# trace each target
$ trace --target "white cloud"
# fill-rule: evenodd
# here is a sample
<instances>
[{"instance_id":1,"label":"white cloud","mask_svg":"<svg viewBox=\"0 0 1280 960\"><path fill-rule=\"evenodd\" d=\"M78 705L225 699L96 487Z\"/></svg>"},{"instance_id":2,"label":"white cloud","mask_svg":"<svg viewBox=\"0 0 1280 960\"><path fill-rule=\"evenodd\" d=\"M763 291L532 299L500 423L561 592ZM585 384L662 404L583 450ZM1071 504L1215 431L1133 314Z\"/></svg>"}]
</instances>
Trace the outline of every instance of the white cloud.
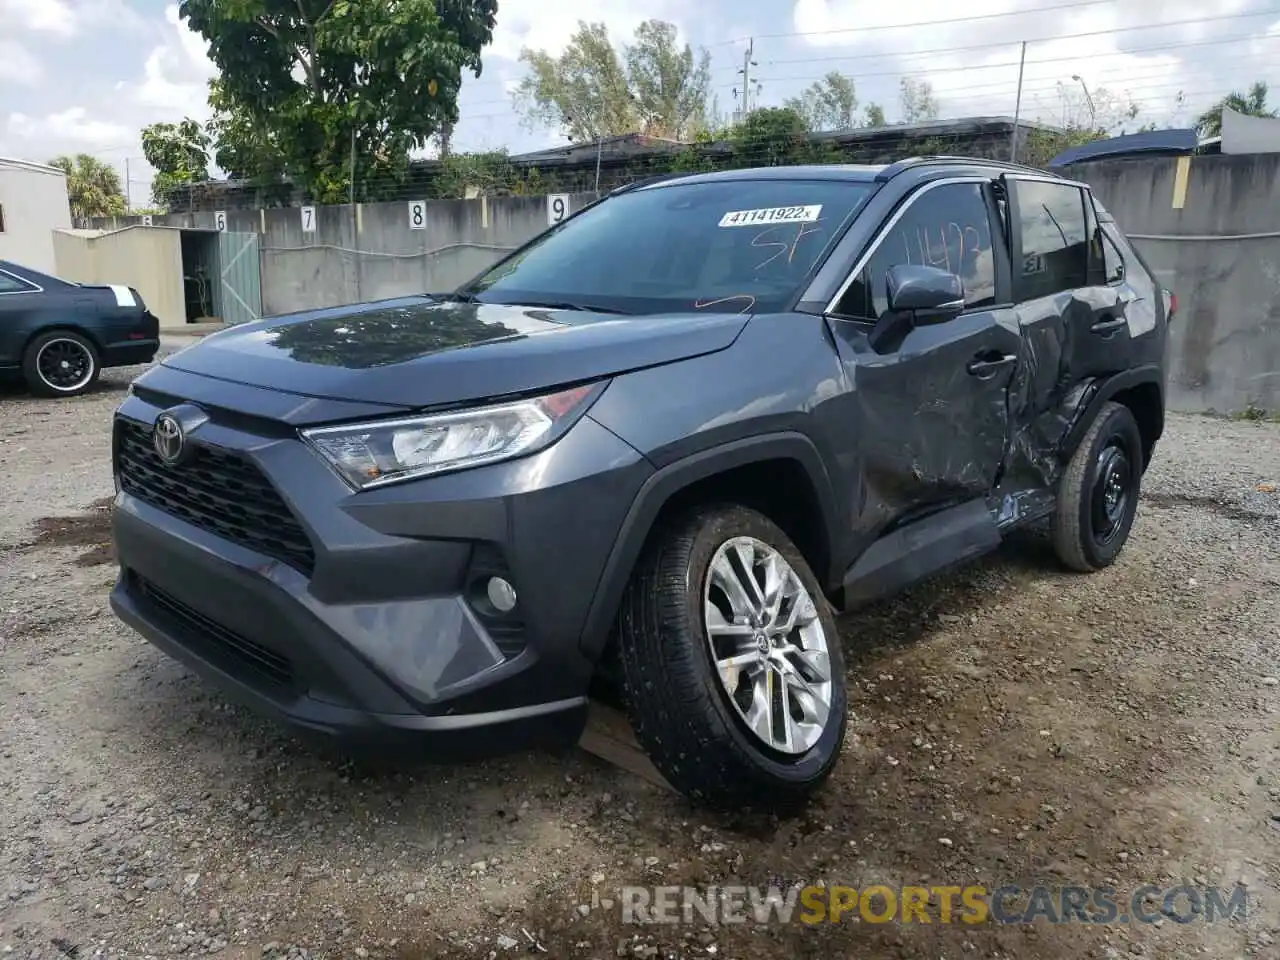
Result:
<instances>
[{"instance_id":1,"label":"white cloud","mask_svg":"<svg viewBox=\"0 0 1280 960\"><path fill-rule=\"evenodd\" d=\"M176 5L166 7L165 14L168 35L164 43L151 49L143 66L143 79L138 83L124 85L125 94L141 105L199 119L207 118L208 81L216 75L216 69L207 56L207 43L181 21Z\"/></svg>"},{"instance_id":2,"label":"white cloud","mask_svg":"<svg viewBox=\"0 0 1280 960\"><path fill-rule=\"evenodd\" d=\"M10 83L20 86L34 86L43 79L44 71L41 62L24 47L17 43L6 40L0 40L0 82Z\"/></svg>"},{"instance_id":3,"label":"white cloud","mask_svg":"<svg viewBox=\"0 0 1280 960\"><path fill-rule=\"evenodd\" d=\"M77 19L71 5L64 0L0 0L0 23L4 23L7 31L16 27L22 27L34 32L47 33L60 37L71 37L77 30Z\"/></svg>"},{"instance_id":4,"label":"white cloud","mask_svg":"<svg viewBox=\"0 0 1280 960\"><path fill-rule=\"evenodd\" d=\"M799 47L814 49L810 70L816 75L834 68L853 77L863 92L873 89L890 101L889 117L895 117L897 82L908 76L931 83L945 117L1010 114L1017 108L1020 42L1027 41L1021 105L1022 116L1052 122L1088 122L1090 97L1100 119L1116 119L1115 104L1134 103L1140 113L1129 129L1144 123L1182 123L1232 86L1275 75L1277 59L1259 49L1263 21L1245 13L1274 14L1274 3L1264 7L1258 0L1221 0L1209 9L1197 0L1166 0L1155 19L1147 5L1123 0L976 0L963 8L942 0L923 0L907 8L858 0L796 0L791 12Z\"/></svg>"},{"instance_id":5,"label":"white cloud","mask_svg":"<svg viewBox=\"0 0 1280 960\"><path fill-rule=\"evenodd\" d=\"M74 106L38 119L18 112L10 114L8 121L8 131L19 137L30 140L50 140L82 145L100 145L113 141L119 141L136 133L121 124L90 118L88 111L82 106Z\"/></svg>"}]
</instances>

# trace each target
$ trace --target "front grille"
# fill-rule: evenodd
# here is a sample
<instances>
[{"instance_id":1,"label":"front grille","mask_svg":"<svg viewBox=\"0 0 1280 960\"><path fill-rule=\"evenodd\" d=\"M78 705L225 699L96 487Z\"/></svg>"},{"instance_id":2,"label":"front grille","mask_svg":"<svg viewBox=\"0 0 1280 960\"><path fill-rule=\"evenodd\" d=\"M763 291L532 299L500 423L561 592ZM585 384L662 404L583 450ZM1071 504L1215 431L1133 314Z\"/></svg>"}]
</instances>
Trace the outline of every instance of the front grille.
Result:
<instances>
[{"instance_id":1,"label":"front grille","mask_svg":"<svg viewBox=\"0 0 1280 960\"><path fill-rule=\"evenodd\" d=\"M157 609L173 621L195 642L254 671L270 683L283 686L291 685L294 676L293 667L289 659L218 624L135 573L130 574L139 593Z\"/></svg>"},{"instance_id":2,"label":"front grille","mask_svg":"<svg viewBox=\"0 0 1280 960\"><path fill-rule=\"evenodd\" d=\"M309 576L314 569L314 552L306 532L271 483L253 463L238 455L210 447L196 446L193 457L176 468L165 465L152 446L152 428L119 416L116 420L115 462L122 490L138 499L227 540L283 562Z\"/></svg>"}]
</instances>

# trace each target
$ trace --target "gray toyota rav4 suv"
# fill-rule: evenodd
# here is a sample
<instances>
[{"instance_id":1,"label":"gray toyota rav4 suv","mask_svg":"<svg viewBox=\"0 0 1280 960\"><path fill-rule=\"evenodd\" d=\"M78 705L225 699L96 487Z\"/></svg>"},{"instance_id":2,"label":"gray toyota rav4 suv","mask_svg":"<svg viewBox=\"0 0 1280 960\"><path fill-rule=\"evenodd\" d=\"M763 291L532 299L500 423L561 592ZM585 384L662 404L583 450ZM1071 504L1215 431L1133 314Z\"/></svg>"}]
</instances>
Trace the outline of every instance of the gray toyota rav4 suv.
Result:
<instances>
[{"instance_id":1,"label":"gray toyota rav4 suv","mask_svg":"<svg viewBox=\"0 0 1280 960\"><path fill-rule=\"evenodd\" d=\"M702 804L785 807L802 801L833 771L846 728L848 685L836 615L994 548L1011 529L1046 521L1060 561L1079 572L1103 569L1117 557L1134 521L1141 480L1163 427L1165 333L1176 303L1084 184L1001 162L931 157L882 165L773 168L659 178L618 189L543 233L458 290L280 316L225 330L170 356L137 380L114 420L116 613L145 637L244 702L353 747L407 746L440 758L576 741L592 695L617 696L655 765L678 788Z\"/></svg>"}]
</instances>

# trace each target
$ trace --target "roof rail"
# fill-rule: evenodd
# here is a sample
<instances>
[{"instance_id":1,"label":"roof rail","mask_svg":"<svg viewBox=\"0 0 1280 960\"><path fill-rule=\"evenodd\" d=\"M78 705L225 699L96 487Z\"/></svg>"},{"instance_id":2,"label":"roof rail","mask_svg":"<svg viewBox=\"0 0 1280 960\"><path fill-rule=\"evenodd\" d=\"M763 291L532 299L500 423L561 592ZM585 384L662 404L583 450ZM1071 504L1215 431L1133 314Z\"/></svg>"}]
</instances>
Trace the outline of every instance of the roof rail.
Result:
<instances>
[{"instance_id":1,"label":"roof rail","mask_svg":"<svg viewBox=\"0 0 1280 960\"><path fill-rule=\"evenodd\" d=\"M948 156L930 156L928 157L910 157L889 164L874 177L877 182L886 182L906 170L928 165L960 165L994 167L1012 171L1029 172L1044 176L1058 176L1051 172L1027 165L1001 160L970 157Z\"/></svg>"},{"instance_id":2,"label":"roof rail","mask_svg":"<svg viewBox=\"0 0 1280 960\"><path fill-rule=\"evenodd\" d=\"M687 177L695 174L689 172L671 173L659 174L626 183L610 190L607 195L612 196L649 186L666 181Z\"/></svg>"}]
</instances>

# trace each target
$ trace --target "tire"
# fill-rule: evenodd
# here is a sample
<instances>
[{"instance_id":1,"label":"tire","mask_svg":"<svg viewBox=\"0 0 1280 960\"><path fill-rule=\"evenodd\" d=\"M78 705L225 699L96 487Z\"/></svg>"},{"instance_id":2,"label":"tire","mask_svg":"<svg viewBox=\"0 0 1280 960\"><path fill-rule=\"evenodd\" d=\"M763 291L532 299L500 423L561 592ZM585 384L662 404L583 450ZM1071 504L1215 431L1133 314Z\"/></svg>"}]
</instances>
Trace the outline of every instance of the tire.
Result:
<instances>
[{"instance_id":1,"label":"tire","mask_svg":"<svg viewBox=\"0 0 1280 960\"><path fill-rule=\"evenodd\" d=\"M832 611L805 559L779 528L762 514L734 504L699 508L663 530L639 562L622 607L618 635L627 708L637 740L670 783L694 802L718 809L766 808L779 814L799 808L829 776L839 757L847 723L847 697L840 641ZM713 663L704 605L708 596L723 607L726 597L717 586L723 562L711 577L712 562L745 537L784 560L810 602L783 602L777 622L797 608L809 625L780 636L813 652L803 662L786 647L769 647L771 657L783 658L810 689L826 695L826 722L807 726L780 723L781 711L772 714L767 732L791 730L791 743L771 746L749 726ZM747 655L761 654L763 630L752 636L719 637L719 644L750 646ZM752 687L751 679L771 671L762 662L733 674L763 702L762 687ZM768 691L795 689L778 685L783 666L775 667ZM817 651L825 645L825 670L812 670L823 659ZM817 704L807 694L797 694L797 703ZM721 623L719 632L733 628Z\"/></svg>"},{"instance_id":2,"label":"tire","mask_svg":"<svg viewBox=\"0 0 1280 960\"><path fill-rule=\"evenodd\" d=\"M1110 402L1104 405L1084 435L1059 483L1056 508L1052 523L1052 541L1059 560L1070 569L1081 572L1094 572L1113 564L1127 540L1137 511L1144 465L1141 435L1131 410L1121 404ZM1124 476L1110 485L1121 499L1113 508L1107 500L1108 480L1116 480L1116 470Z\"/></svg>"},{"instance_id":3,"label":"tire","mask_svg":"<svg viewBox=\"0 0 1280 960\"><path fill-rule=\"evenodd\" d=\"M100 375L101 367L97 349L94 344L82 335L69 330L53 330L38 335L28 345L23 357L22 372L31 392L41 397L68 397L81 395L91 388ZM62 371L52 365L60 363L66 375L59 376Z\"/></svg>"}]
</instances>

